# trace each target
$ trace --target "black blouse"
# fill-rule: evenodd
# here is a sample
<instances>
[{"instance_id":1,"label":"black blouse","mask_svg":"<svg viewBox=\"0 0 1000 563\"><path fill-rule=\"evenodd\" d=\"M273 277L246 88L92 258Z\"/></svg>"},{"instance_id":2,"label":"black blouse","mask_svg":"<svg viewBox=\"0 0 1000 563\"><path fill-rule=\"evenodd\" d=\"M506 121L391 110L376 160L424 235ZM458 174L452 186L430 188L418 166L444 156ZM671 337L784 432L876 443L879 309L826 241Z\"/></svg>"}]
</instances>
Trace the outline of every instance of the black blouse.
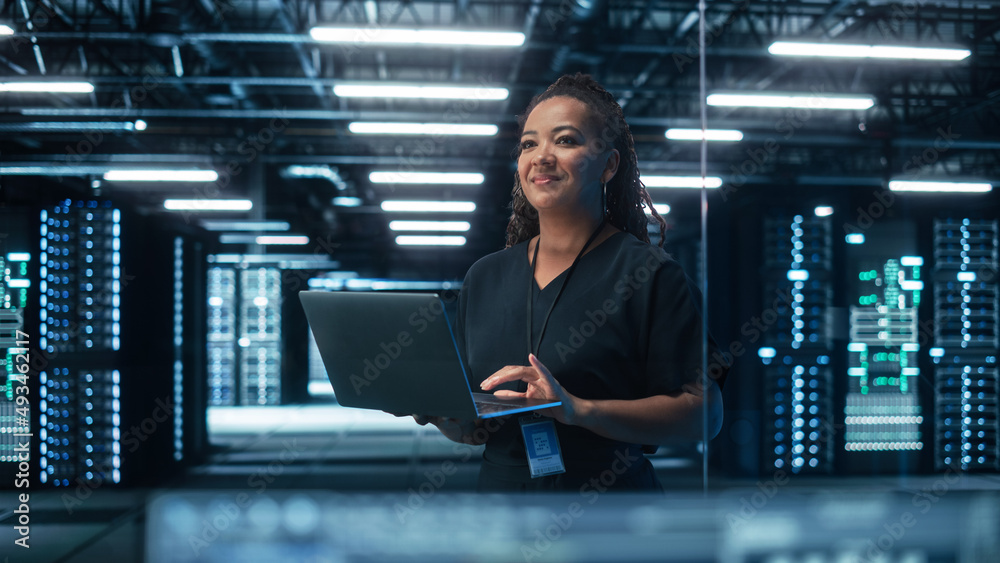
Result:
<instances>
[{"instance_id":1,"label":"black blouse","mask_svg":"<svg viewBox=\"0 0 1000 563\"><path fill-rule=\"evenodd\" d=\"M679 391L684 384L696 381L701 364L701 319L698 290L676 262L660 248L640 241L628 233L618 232L582 256L552 312L537 356L569 393L585 399L636 399ZM544 317L566 277L565 271L541 290L534 281L526 241L478 260L468 271L459 300L456 333L469 370L470 386L477 392L482 381L506 365L528 365L526 302L530 279L533 302L532 343L536 343ZM576 488L616 459L629 461L629 474L615 479L622 488L658 488L648 460L632 463L639 447L605 438L583 428L555 423L567 474L530 480L517 416L494 422L486 447L480 479L480 488L508 488L499 483L519 482L521 488ZM524 390L524 383L512 382L498 388Z\"/></svg>"}]
</instances>

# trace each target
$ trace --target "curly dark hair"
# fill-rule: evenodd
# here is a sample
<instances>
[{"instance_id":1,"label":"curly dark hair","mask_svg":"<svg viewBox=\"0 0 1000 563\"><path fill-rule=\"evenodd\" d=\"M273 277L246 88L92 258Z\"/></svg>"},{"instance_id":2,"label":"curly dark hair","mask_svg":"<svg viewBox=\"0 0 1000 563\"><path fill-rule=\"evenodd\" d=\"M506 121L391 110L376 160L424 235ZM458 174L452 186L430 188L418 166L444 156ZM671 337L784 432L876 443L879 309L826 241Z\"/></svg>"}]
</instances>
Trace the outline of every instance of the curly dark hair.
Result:
<instances>
[{"instance_id":1,"label":"curly dark hair","mask_svg":"<svg viewBox=\"0 0 1000 563\"><path fill-rule=\"evenodd\" d=\"M531 100L523 114L518 117L518 140L523 132L527 118L538 104L549 99L562 96L576 99L587 105L602 126L601 139L619 151L621 159L617 172L607 184L606 207L606 217L607 222L649 244L648 221L643 205L647 207L654 220L659 224L661 247L665 238L666 222L653 207L653 203L640 178L633 138L620 106L614 97L589 75L578 73L563 76ZM511 207L512 211L506 232L506 246L510 247L533 237L539 233L538 215L525 196L521 186L519 174L515 170ZM521 150L519 142L512 154L516 161L520 156Z\"/></svg>"}]
</instances>

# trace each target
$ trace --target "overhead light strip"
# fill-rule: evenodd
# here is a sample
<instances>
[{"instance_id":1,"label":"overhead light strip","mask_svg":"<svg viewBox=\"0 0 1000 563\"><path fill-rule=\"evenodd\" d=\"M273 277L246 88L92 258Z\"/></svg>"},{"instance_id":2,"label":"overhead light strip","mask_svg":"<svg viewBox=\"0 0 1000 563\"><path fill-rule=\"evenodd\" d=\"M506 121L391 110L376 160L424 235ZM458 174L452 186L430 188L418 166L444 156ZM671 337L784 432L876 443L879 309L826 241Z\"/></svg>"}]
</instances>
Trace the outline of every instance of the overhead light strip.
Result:
<instances>
[{"instance_id":1,"label":"overhead light strip","mask_svg":"<svg viewBox=\"0 0 1000 563\"><path fill-rule=\"evenodd\" d=\"M206 258L208 263L261 264L312 264L317 268L332 266L334 268L339 267L339 262L331 260L328 256L309 254L220 254L210 255Z\"/></svg>"},{"instance_id":2,"label":"overhead light strip","mask_svg":"<svg viewBox=\"0 0 1000 563\"><path fill-rule=\"evenodd\" d=\"M993 186L989 183L953 182L925 181L889 181L889 188L893 191L932 192L967 193L979 193L990 192Z\"/></svg>"},{"instance_id":3,"label":"overhead light strip","mask_svg":"<svg viewBox=\"0 0 1000 563\"><path fill-rule=\"evenodd\" d=\"M398 245L405 246L460 246L465 245L467 239L463 236L441 236L419 235L401 235L396 237L395 241Z\"/></svg>"},{"instance_id":4,"label":"overhead light strip","mask_svg":"<svg viewBox=\"0 0 1000 563\"><path fill-rule=\"evenodd\" d=\"M381 184L472 184L477 185L483 183L485 178L482 173L432 172L405 172L383 171L374 171L369 174L369 179L372 183Z\"/></svg>"},{"instance_id":5,"label":"overhead light strip","mask_svg":"<svg viewBox=\"0 0 1000 563\"><path fill-rule=\"evenodd\" d=\"M777 108L827 110L863 110L871 108L875 103L874 97L868 96L830 95L823 95L804 93L741 93L737 92L725 93L712 93L707 98L707 104L711 106Z\"/></svg>"},{"instance_id":6,"label":"overhead light strip","mask_svg":"<svg viewBox=\"0 0 1000 563\"><path fill-rule=\"evenodd\" d=\"M40 122L6 123L0 124L0 132L54 132L105 131L110 132L119 131L141 131L145 129L145 121L138 127L138 122L126 121L120 122L108 121L100 122Z\"/></svg>"},{"instance_id":7,"label":"overhead light strip","mask_svg":"<svg viewBox=\"0 0 1000 563\"><path fill-rule=\"evenodd\" d=\"M385 122L353 122L348 125L348 131L357 134L382 135L423 135L476 136L493 136L497 134L498 126L490 124L425 123Z\"/></svg>"},{"instance_id":8,"label":"overhead light strip","mask_svg":"<svg viewBox=\"0 0 1000 563\"><path fill-rule=\"evenodd\" d=\"M382 202L381 207L382 211L395 212L474 212L476 208L475 202L463 201L426 201L422 200L418 201L408 200L388 200Z\"/></svg>"},{"instance_id":9,"label":"overhead light strip","mask_svg":"<svg viewBox=\"0 0 1000 563\"><path fill-rule=\"evenodd\" d=\"M252 201L243 199L226 199L222 200L204 199L168 199L164 201L164 209L172 211L249 211L252 207Z\"/></svg>"},{"instance_id":10,"label":"overhead light strip","mask_svg":"<svg viewBox=\"0 0 1000 563\"><path fill-rule=\"evenodd\" d=\"M105 181L130 182L212 182L218 179L218 174L213 170L168 170L132 169L108 170L103 177Z\"/></svg>"},{"instance_id":11,"label":"overhead light strip","mask_svg":"<svg viewBox=\"0 0 1000 563\"><path fill-rule=\"evenodd\" d=\"M309 244L310 240L308 236L300 235L262 235L256 237L256 244L263 245L305 245Z\"/></svg>"},{"instance_id":12,"label":"overhead light strip","mask_svg":"<svg viewBox=\"0 0 1000 563\"><path fill-rule=\"evenodd\" d=\"M376 27L335 27L319 26L311 29L309 33L313 40L334 43L348 43L358 46L372 45L419 46L457 46L480 47L521 47L526 39L522 32L482 31L439 29L396 29Z\"/></svg>"},{"instance_id":13,"label":"overhead light strip","mask_svg":"<svg viewBox=\"0 0 1000 563\"><path fill-rule=\"evenodd\" d=\"M705 177L704 182L700 176L642 176L640 179L646 188L688 188L699 189L703 187L712 189L721 187L722 183L722 179L718 177Z\"/></svg>"},{"instance_id":14,"label":"overhead light strip","mask_svg":"<svg viewBox=\"0 0 1000 563\"><path fill-rule=\"evenodd\" d=\"M203 228L212 231L288 231L290 228L290 223L282 221L217 221L205 220L200 223Z\"/></svg>"},{"instance_id":15,"label":"overhead light strip","mask_svg":"<svg viewBox=\"0 0 1000 563\"><path fill-rule=\"evenodd\" d=\"M430 231L453 232L465 232L470 230L471 224L466 221L415 221L395 220L389 222L389 228L394 231Z\"/></svg>"},{"instance_id":16,"label":"overhead light strip","mask_svg":"<svg viewBox=\"0 0 1000 563\"><path fill-rule=\"evenodd\" d=\"M704 131L700 129L670 128L665 133L666 138L672 140L700 141L704 139L710 141L735 142L743 139L743 132L736 130L708 129Z\"/></svg>"},{"instance_id":17,"label":"overhead light strip","mask_svg":"<svg viewBox=\"0 0 1000 563\"><path fill-rule=\"evenodd\" d=\"M94 91L94 85L88 82L6 82L0 84L0 92L39 93L90 93Z\"/></svg>"},{"instance_id":18,"label":"overhead light strip","mask_svg":"<svg viewBox=\"0 0 1000 563\"><path fill-rule=\"evenodd\" d=\"M837 44L826 43L790 42L779 41L771 44L768 49L771 54L781 56L809 57L849 58L899 59L914 60L947 61L961 61L971 56L971 51L966 49L917 47L881 45Z\"/></svg>"},{"instance_id":19,"label":"overhead light strip","mask_svg":"<svg viewBox=\"0 0 1000 563\"><path fill-rule=\"evenodd\" d=\"M332 198L331 202L334 206L343 207L357 207L361 206L363 202L360 198L352 196L339 196Z\"/></svg>"},{"instance_id":20,"label":"overhead light strip","mask_svg":"<svg viewBox=\"0 0 1000 563\"><path fill-rule=\"evenodd\" d=\"M340 84L333 87L334 94L340 97L385 98L436 99L452 100L457 99L465 99L483 101L497 101L507 99L509 93L506 88L498 88L475 86L422 85L379 83L368 83L366 84Z\"/></svg>"}]
</instances>

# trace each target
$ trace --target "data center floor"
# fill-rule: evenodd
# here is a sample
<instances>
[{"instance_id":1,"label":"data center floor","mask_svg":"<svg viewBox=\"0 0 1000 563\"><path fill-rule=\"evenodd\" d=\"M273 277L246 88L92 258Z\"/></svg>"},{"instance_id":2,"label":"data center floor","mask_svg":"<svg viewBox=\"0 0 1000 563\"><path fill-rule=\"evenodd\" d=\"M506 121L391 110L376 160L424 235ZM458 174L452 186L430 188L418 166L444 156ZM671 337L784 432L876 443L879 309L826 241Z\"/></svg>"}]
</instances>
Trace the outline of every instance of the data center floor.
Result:
<instances>
[{"instance_id":1,"label":"data center floor","mask_svg":"<svg viewBox=\"0 0 1000 563\"><path fill-rule=\"evenodd\" d=\"M706 493L696 479L671 482L667 495L615 495L597 492L526 496L475 495L467 492L472 473L458 470L442 482L433 475L440 465L428 464L407 470L424 476L423 482L393 489L390 478L379 491L354 487L314 487L318 479L344 483L376 482L378 466L329 467L331 471L311 470L312 479L290 469L269 481L252 482L252 474L225 476L206 471L187 474L169 488L122 490L100 487L91 491L34 491L29 500L30 549L17 546L17 499L12 491L2 493L4 512L0 514L0 550L10 562L60 562L317 561L714 561L788 563L876 561L916 563L1000 561L1000 476L947 474L927 476L834 478L799 477L743 482L713 478Z\"/></svg>"}]
</instances>

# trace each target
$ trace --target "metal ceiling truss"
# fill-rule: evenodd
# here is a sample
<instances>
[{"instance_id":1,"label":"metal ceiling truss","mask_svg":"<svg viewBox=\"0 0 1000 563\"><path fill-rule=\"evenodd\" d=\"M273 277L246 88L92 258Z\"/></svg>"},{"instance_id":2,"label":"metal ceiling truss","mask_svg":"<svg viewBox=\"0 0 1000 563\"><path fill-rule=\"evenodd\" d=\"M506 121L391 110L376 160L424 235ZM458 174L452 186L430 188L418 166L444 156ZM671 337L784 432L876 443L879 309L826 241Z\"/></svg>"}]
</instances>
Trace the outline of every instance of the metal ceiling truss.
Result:
<instances>
[{"instance_id":1,"label":"metal ceiling truss","mask_svg":"<svg viewBox=\"0 0 1000 563\"><path fill-rule=\"evenodd\" d=\"M3 166L19 164L66 166L68 162L101 166L111 162L161 162L170 155L199 155L197 162L220 169L245 157L244 152L276 118L289 122L253 156L265 165L268 188L285 194L316 189L315 185L275 178L277 169L299 162L336 165L352 191L370 200L379 195L366 181L373 167L405 167L420 157L421 166L485 171L489 205L501 206L509 189L516 115L533 96L563 72L589 71L618 97L632 126L644 172L697 173L698 145L664 140L667 126L696 126L699 106L697 5L694 0L135 0L3 0L0 21L13 27L16 35L0 40L0 73L11 79L87 79L97 86L92 96L4 94L0 136L4 142ZM1000 2L959 0L828 0L737 0L709 2L706 23L708 90L730 89L872 94L878 105L864 112L840 112L709 108L709 126L739 128L747 135L742 143L709 147L709 172L765 186L813 181L881 182L917 158L926 174L996 178L1000 169L1000 88ZM380 28L385 27L458 28L523 31L526 45L518 49L396 48L358 43L332 46L314 41L307 31L319 24ZM957 45L970 49L974 56L961 63L900 63L803 60L770 56L766 47L777 39L844 42ZM331 89L335 84L359 80L496 85L511 89L507 101L476 103L338 98ZM350 120L444 122L459 109L464 122L498 124L498 136L434 143L431 151L420 138L354 136L345 129ZM73 152L82 138L80 132L17 133L17 127L44 121L148 121L148 130L107 133L89 153ZM300 227L305 230L329 227L330 209L318 209ZM743 165L771 141L780 146L764 162ZM339 210L361 221L379 221L376 213ZM942 130L951 140L929 161L927 148L942 144ZM296 210L272 207L271 211L296 222ZM329 202L314 195L299 202L324 208ZM247 178L233 178L232 194L247 189ZM498 222L502 212L489 207L487 222Z\"/></svg>"}]
</instances>

